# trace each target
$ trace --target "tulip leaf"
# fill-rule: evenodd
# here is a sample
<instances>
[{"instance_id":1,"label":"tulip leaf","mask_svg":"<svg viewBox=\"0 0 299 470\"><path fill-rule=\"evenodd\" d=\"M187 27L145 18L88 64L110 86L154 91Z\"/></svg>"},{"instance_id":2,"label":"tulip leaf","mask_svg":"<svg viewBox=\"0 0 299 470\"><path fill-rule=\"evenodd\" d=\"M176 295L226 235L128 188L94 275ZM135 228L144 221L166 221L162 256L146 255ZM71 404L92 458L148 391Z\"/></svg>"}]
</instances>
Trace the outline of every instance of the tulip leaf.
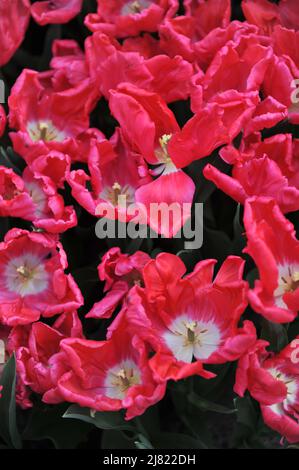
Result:
<instances>
[{"instance_id":1,"label":"tulip leaf","mask_svg":"<svg viewBox=\"0 0 299 470\"><path fill-rule=\"evenodd\" d=\"M0 147L0 164L9 169L12 169L16 174L21 175L25 167L25 163L23 159L18 155L17 155L10 146L6 149Z\"/></svg>"},{"instance_id":2,"label":"tulip leaf","mask_svg":"<svg viewBox=\"0 0 299 470\"><path fill-rule=\"evenodd\" d=\"M237 410L235 409L228 408L222 405L217 404L209 401L199 396L193 392L192 392L188 395L188 399L191 404L197 407L203 411L210 411L223 414L232 414L237 412Z\"/></svg>"},{"instance_id":3,"label":"tulip leaf","mask_svg":"<svg viewBox=\"0 0 299 470\"><path fill-rule=\"evenodd\" d=\"M81 443L87 439L89 433L92 429L92 426L83 422L68 421L63 419L63 413L66 408L65 404L53 406L35 405L32 411L26 427L22 435L24 441L34 441L49 440L52 442L56 449L74 449Z\"/></svg>"},{"instance_id":4,"label":"tulip leaf","mask_svg":"<svg viewBox=\"0 0 299 470\"><path fill-rule=\"evenodd\" d=\"M91 424L100 429L107 430L116 430L135 431L135 427L129 424L127 424L121 414L117 412L97 412L93 413L89 408L83 408L77 405L71 405L63 415L64 418L68 418L80 420L85 422Z\"/></svg>"},{"instance_id":5,"label":"tulip leaf","mask_svg":"<svg viewBox=\"0 0 299 470\"><path fill-rule=\"evenodd\" d=\"M274 352L280 352L288 343L288 334L286 328L281 324L271 322L263 318L263 324L261 334L261 338L267 341L269 341L271 348Z\"/></svg>"},{"instance_id":6,"label":"tulip leaf","mask_svg":"<svg viewBox=\"0 0 299 470\"><path fill-rule=\"evenodd\" d=\"M0 402L0 435L9 447L19 449L23 446L21 440L17 426L15 394L16 386L16 363L14 355L8 360L1 376L0 385L2 388Z\"/></svg>"}]
</instances>

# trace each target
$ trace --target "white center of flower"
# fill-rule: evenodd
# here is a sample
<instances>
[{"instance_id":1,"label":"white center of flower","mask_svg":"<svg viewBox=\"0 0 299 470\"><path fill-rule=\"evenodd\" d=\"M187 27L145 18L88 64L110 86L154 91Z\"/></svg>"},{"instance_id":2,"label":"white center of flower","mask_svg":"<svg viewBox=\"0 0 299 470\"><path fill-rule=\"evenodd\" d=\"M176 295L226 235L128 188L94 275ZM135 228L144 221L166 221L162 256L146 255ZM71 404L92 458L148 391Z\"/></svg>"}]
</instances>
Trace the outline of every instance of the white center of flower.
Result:
<instances>
[{"instance_id":1,"label":"white center of flower","mask_svg":"<svg viewBox=\"0 0 299 470\"><path fill-rule=\"evenodd\" d=\"M122 186L117 182L115 182L112 187L107 187L100 193L100 198L109 202L114 206L122 206L128 204L134 204L134 190L130 185L126 185Z\"/></svg>"},{"instance_id":2,"label":"white center of flower","mask_svg":"<svg viewBox=\"0 0 299 470\"><path fill-rule=\"evenodd\" d=\"M134 14L138 14L149 7L150 6L152 2L148 0L133 0L125 4L121 10L121 15L125 16Z\"/></svg>"},{"instance_id":3,"label":"white center of flower","mask_svg":"<svg viewBox=\"0 0 299 470\"><path fill-rule=\"evenodd\" d=\"M276 305L282 308L288 308L283 299L284 294L288 292L292 292L296 290L299 286L299 264L294 265L290 265L278 266L279 275L278 276L278 286L274 293L275 301Z\"/></svg>"},{"instance_id":4,"label":"white center of flower","mask_svg":"<svg viewBox=\"0 0 299 470\"><path fill-rule=\"evenodd\" d=\"M297 399L298 390L299 384L299 379L288 375L276 368L272 368L268 369L268 371L272 376L274 378L281 381L286 385L287 391L287 396L285 400L284 400L282 404L283 406L286 410L295 403L296 403Z\"/></svg>"},{"instance_id":5,"label":"white center of flower","mask_svg":"<svg viewBox=\"0 0 299 470\"><path fill-rule=\"evenodd\" d=\"M46 120L44 121L33 121L28 123L27 128L28 133L32 141L35 142L39 141L50 142L56 141L57 142L61 142L65 140L66 136L64 132L58 130L50 120Z\"/></svg>"},{"instance_id":6,"label":"white center of flower","mask_svg":"<svg viewBox=\"0 0 299 470\"><path fill-rule=\"evenodd\" d=\"M141 374L139 369L137 365L131 360L126 360L109 370L105 381L106 395L108 397L121 400L124 399L130 387L141 383Z\"/></svg>"},{"instance_id":7,"label":"white center of flower","mask_svg":"<svg viewBox=\"0 0 299 470\"><path fill-rule=\"evenodd\" d=\"M213 321L196 321L184 315L174 320L168 331L163 336L168 347L172 352L176 359L187 363L191 363L194 357L198 360L208 359L218 348L221 342L221 334L219 329Z\"/></svg>"},{"instance_id":8,"label":"white center of flower","mask_svg":"<svg viewBox=\"0 0 299 470\"><path fill-rule=\"evenodd\" d=\"M26 253L26 254L10 260L5 269L6 288L10 291L18 294L22 297L30 295L35 295L40 293L47 289L49 281L49 277L47 273L40 257L30 253Z\"/></svg>"}]
</instances>

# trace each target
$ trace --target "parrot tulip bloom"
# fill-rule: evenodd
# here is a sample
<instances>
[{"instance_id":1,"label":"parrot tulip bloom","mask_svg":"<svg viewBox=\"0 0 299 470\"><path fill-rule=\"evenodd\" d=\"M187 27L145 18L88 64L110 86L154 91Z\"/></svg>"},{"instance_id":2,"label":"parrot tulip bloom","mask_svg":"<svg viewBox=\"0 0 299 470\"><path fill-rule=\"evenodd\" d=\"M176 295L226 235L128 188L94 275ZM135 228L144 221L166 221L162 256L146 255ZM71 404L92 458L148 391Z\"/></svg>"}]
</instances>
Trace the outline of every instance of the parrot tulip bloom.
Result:
<instances>
[{"instance_id":1,"label":"parrot tulip bloom","mask_svg":"<svg viewBox=\"0 0 299 470\"><path fill-rule=\"evenodd\" d=\"M292 61L284 56L278 58L275 54L270 64L262 86L263 94L266 96L271 96L279 102L287 107L288 111L288 117L291 123L298 124L299 120L299 109L296 86L296 81L299 77L299 71L297 67L295 67Z\"/></svg>"},{"instance_id":2,"label":"parrot tulip bloom","mask_svg":"<svg viewBox=\"0 0 299 470\"><path fill-rule=\"evenodd\" d=\"M4 241L0 245L1 286L0 297L1 302L0 309L0 318L2 323L11 326L28 324L38 320L40 316L50 317L58 313L69 311L80 307L83 302L82 296L71 275L67 275L63 272L67 267L66 256L61 246L54 237L49 235L17 229L12 229L6 235Z\"/></svg>"},{"instance_id":3,"label":"parrot tulip bloom","mask_svg":"<svg viewBox=\"0 0 299 470\"><path fill-rule=\"evenodd\" d=\"M88 129L89 121L88 115L92 108L95 98L90 96L86 87L73 88L71 92L54 92L52 88L43 87L41 76L36 72L24 69L13 88L8 101L10 111L9 116L10 127L18 131L10 134L15 150L30 162L37 156L44 155L51 150L56 150L66 154L71 153L77 137Z\"/></svg>"},{"instance_id":4,"label":"parrot tulip bloom","mask_svg":"<svg viewBox=\"0 0 299 470\"><path fill-rule=\"evenodd\" d=\"M159 25L165 17L169 17L174 16L178 8L178 0L112 0L108 2L104 0L98 0L98 14L88 14L85 20L86 26L93 32L99 31L109 35L121 38L128 36L136 36L143 31L153 32L157 31Z\"/></svg>"},{"instance_id":5,"label":"parrot tulip bloom","mask_svg":"<svg viewBox=\"0 0 299 470\"><path fill-rule=\"evenodd\" d=\"M61 349L66 355L68 364L71 372L65 374L58 382L59 391L67 401L91 408L96 411L114 411L126 409L126 419L131 419L144 413L146 409L162 399L165 393L165 383L156 383L148 363L148 347L137 335L131 335L127 323L122 321L109 340L100 342L76 339L67 339L61 342Z\"/></svg>"},{"instance_id":6,"label":"parrot tulip bloom","mask_svg":"<svg viewBox=\"0 0 299 470\"><path fill-rule=\"evenodd\" d=\"M177 16L173 18L165 18L164 22L159 25L159 30L161 41L161 48L171 56L180 55L185 59L191 62L197 59L196 49L201 42L209 33L219 29L229 27L229 22L231 14L231 5L229 0L185 0L186 15L182 16Z\"/></svg>"},{"instance_id":7,"label":"parrot tulip bloom","mask_svg":"<svg viewBox=\"0 0 299 470\"><path fill-rule=\"evenodd\" d=\"M111 91L110 104L111 111L119 121L124 136L134 149L146 159L148 163L154 165L153 175L159 175L156 180L137 189L135 197L137 202L145 206L148 213L148 223L156 231L168 237L173 237L191 215L191 206L195 189L192 179L175 166L168 151L168 147L173 135L179 131L179 127L172 112L168 108L162 99L156 94L141 90L126 83L125 85L118 87L117 91ZM178 220L170 221L161 220L156 221L151 216L151 205L161 202L171 205L175 204L180 214ZM132 118L129 122L125 116L129 109ZM138 120L139 126L135 127L133 115ZM189 209L185 210L183 205L187 205Z\"/></svg>"},{"instance_id":8,"label":"parrot tulip bloom","mask_svg":"<svg viewBox=\"0 0 299 470\"><path fill-rule=\"evenodd\" d=\"M252 42L256 43L256 40L259 36L260 42L263 46L271 45L271 39L264 36L259 35L259 31L257 27L249 23L236 21L231 21L227 27L214 29L201 40L193 44L194 53L194 59L198 63L202 70L206 71L215 57L227 44L231 45L232 43L237 44L242 37L252 38Z\"/></svg>"},{"instance_id":9,"label":"parrot tulip bloom","mask_svg":"<svg viewBox=\"0 0 299 470\"><path fill-rule=\"evenodd\" d=\"M91 37L87 38L85 46L86 52L86 59L92 79L98 83L100 92L108 99L109 97L109 90L117 87L117 85L125 81L140 87L145 88L150 85L152 78L150 71L146 67L145 62L142 56L135 52L123 52L116 41L101 33L94 33Z\"/></svg>"},{"instance_id":10,"label":"parrot tulip bloom","mask_svg":"<svg viewBox=\"0 0 299 470\"><path fill-rule=\"evenodd\" d=\"M34 3L31 7L31 13L34 19L37 23L41 25L54 24L61 24L66 23L80 13L82 6L83 0L55 0L49 1L39 1Z\"/></svg>"},{"instance_id":11,"label":"parrot tulip bloom","mask_svg":"<svg viewBox=\"0 0 299 470\"><path fill-rule=\"evenodd\" d=\"M156 354L150 360L150 365L159 380L180 379L195 374L210 378L215 375L203 369L203 364L217 364L238 359L256 340L255 328L251 322L245 321L243 328L238 328L240 317L246 307L247 283L242 280L243 262L239 257L228 257L213 282L213 272L214 260L206 260L198 264L193 273L181 279L186 269L180 259L171 254L160 254L157 258L146 265L143 271L145 285L144 289L136 287L130 293L126 309L126 316L142 337L150 343Z\"/></svg>"},{"instance_id":12,"label":"parrot tulip bloom","mask_svg":"<svg viewBox=\"0 0 299 470\"><path fill-rule=\"evenodd\" d=\"M58 91L56 87L62 88L63 84L74 87L84 81L89 81L89 75L87 63L84 53L77 42L73 40L57 40L59 39L53 41L52 50L53 56L50 63L51 69L50 75L53 87Z\"/></svg>"},{"instance_id":13,"label":"parrot tulip bloom","mask_svg":"<svg viewBox=\"0 0 299 470\"><path fill-rule=\"evenodd\" d=\"M23 179L10 169L0 166L0 215L3 217L11 216L18 217L30 220L34 219L35 206L29 192L25 191L25 185Z\"/></svg>"},{"instance_id":14,"label":"parrot tulip bloom","mask_svg":"<svg viewBox=\"0 0 299 470\"><path fill-rule=\"evenodd\" d=\"M220 154L225 161L233 164L232 176L224 174L213 166L209 164L205 167L204 172L205 177L213 182L216 186L238 202L244 204L247 198L255 196L274 197L284 213L299 210L299 187L298 183L295 144L292 144L292 136L288 134L278 134L263 141L258 137L256 142L242 143L240 151L230 146L221 150Z\"/></svg>"},{"instance_id":15,"label":"parrot tulip bloom","mask_svg":"<svg viewBox=\"0 0 299 470\"><path fill-rule=\"evenodd\" d=\"M215 95L228 90L235 90L242 93L259 90L263 81L273 55L273 51L271 47L262 45L259 37L255 35L248 35L250 36L241 37L235 42L230 42L217 53L206 72L201 81L203 89L203 100L207 102L212 100Z\"/></svg>"},{"instance_id":16,"label":"parrot tulip bloom","mask_svg":"<svg viewBox=\"0 0 299 470\"><path fill-rule=\"evenodd\" d=\"M55 151L51 151L45 155L41 155L31 162L30 169L34 175L46 177L52 181L57 188L63 189L66 178L70 171L71 165L71 160L69 156L60 152Z\"/></svg>"},{"instance_id":17,"label":"parrot tulip bloom","mask_svg":"<svg viewBox=\"0 0 299 470\"><path fill-rule=\"evenodd\" d=\"M105 282L104 292L106 293L105 297L100 301L96 303L86 317L87 318L110 318L118 304L122 302L129 291L134 285L141 285L143 282L142 271L145 265L151 260L150 256L145 253L138 251L131 256L122 253L118 247L110 249L104 256L98 267L99 279Z\"/></svg>"},{"instance_id":18,"label":"parrot tulip bloom","mask_svg":"<svg viewBox=\"0 0 299 470\"><path fill-rule=\"evenodd\" d=\"M239 361L236 377L235 392L242 396L247 388L250 393L260 404L263 417L266 424L286 438L291 443L295 443L299 441L299 426L298 422L299 402L299 367L298 354L295 348L298 342L298 338L283 349L279 354L275 355L266 352L265 346L268 344L261 341L243 357Z\"/></svg>"},{"instance_id":19,"label":"parrot tulip bloom","mask_svg":"<svg viewBox=\"0 0 299 470\"><path fill-rule=\"evenodd\" d=\"M18 379L24 388L28 387L33 391L43 396L43 400L47 403L58 403L63 400L57 389L57 382L62 374L68 370L63 367L63 362L59 360L61 355L60 348L60 344L63 339L70 337L83 338L82 325L76 312L71 312L59 316L52 327L40 322L25 326L17 326L12 329L8 341L8 350L16 353Z\"/></svg>"},{"instance_id":20,"label":"parrot tulip bloom","mask_svg":"<svg viewBox=\"0 0 299 470\"><path fill-rule=\"evenodd\" d=\"M245 208L244 223L248 240L246 251L254 260L259 271L260 279L255 282L254 289L250 290L248 296L253 309L272 322L283 323L294 321L299 308L299 243L295 235L294 227L282 214L275 200L266 198L253 198L246 201Z\"/></svg>"},{"instance_id":21,"label":"parrot tulip bloom","mask_svg":"<svg viewBox=\"0 0 299 470\"><path fill-rule=\"evenodd\" d=\"M167 102L175 101L181 99L187 99L190 92L190 83L193 72L193 66L178 56L171 58L164 54L155 54L154 57L145 57L137 50L126 50L116 41L100 33L96 33L87 39L85 44L86 54L86 60L88 64L91 78L97 83L100 91L109 100L109 91L117 88L118 85L124 82L129 83L149 91L157 93Z\"/></svg>"},{"instance_id":22,"label":"parrot tulip bloom","mask_svg":"<svg viewBox=\"0 0 299 470\"><path fill-rule=\"evenodd\" d=\"M65 206L64 203L63 197L58 193L55 185L48 177L35 175L27 168L23 174L23 178L25 186L25 190L29 193L34 204L34 215L32 220L36 228L44 230L50 233L61 233L77 225L77 217L74 208L71 206Z\"/></svg>"},{"instance_id":23,"label":"parrot tulip bloom","mask_svg":"<svg viewBox=\"0 0 299 470\"><path fill-rule=\"evenodd\" d=\"M120 218L123 221L130 220L131 216L127 213L127 207L136 202L136 192L137 188L151 180L146 164L140 156L129 149L118 128L110 141L103 139L99 141L94 140L91 146L88 158L89 177L83 170L71 171L68 181L72 189L72 195L85 209L93 215L103 216L114 219ZM91 192L87 188L87 182L91 182Z\"/></svg>"},{"instance_id":24,"label":"parrot tulip bloom","mask_svg":"<svg viewBox=\"0 0 299 470\"><path fill-rule=\"evenodd\" d=\"M26 167L22 178L17 175L11 170L4 167L0 167L0 216L6 216L17 217L32 221L37 228L46 230L50 233L61 233L68 229L77 225L77 220L75 211L72 206L65 207L63 199L57 192L55 185L48 177L35 175Z\"/></svg>"},{"instance_id":25,"label":"parrot tulip bloom","mask_svg":"<svg viewBox=\"0 0 299 470\"><path fill-rule=\"evenodd\" d=\"M201 110L180 130L173 114L159 95L142 90L132 85L124 84L119 86L116 90L110 91L110 109L120 124L124 136L131 146L146 159L149 164L156 166L151 174L160 175L157 179L147 185L140 187L136 192L136 201L147 207L149 224L154 230L168 237L174 236L190 217L195 186L191 178L180 170L195 160L206 156L222 144L229 142L239 133L244 123L254 111L258 101L257 95L245 97L237 92L232 91L227 95L218 97L217 102L210 104ZM159 222L155 221L150 212L151 205L164 202L170 206L174 203L181 212L181 216L171 223ZM126 119L129 111L131 119ZM209 126L209 133L205 132ZM134 122L140 123L137 127Z\"/></svg>"}]
</instances>

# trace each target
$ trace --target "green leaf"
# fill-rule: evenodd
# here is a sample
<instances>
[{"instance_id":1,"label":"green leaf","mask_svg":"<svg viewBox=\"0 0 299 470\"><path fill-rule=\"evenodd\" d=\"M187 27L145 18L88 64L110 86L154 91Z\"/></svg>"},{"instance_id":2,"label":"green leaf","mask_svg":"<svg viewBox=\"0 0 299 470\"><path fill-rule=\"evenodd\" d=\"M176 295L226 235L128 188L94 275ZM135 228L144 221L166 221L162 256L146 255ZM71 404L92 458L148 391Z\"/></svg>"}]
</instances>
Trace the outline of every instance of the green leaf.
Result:
<instances>
[{"instance_id":1,"label":"green leaf","mask_svg":"<svg viewBox=\"0 0 299 470\"><path fill-rule=\"evenodd\" d=\"M261 338L267 341L269 341L271 348L274 352L278 352L282 350L288 343L288 334L286 328L281 324L274 323L267 320L263 318L263 324L261 334Z\"/></svg>"},{"instance_id":2,"label":"green leaf","mask_svg":"<svg viewBox=\"0 0 299 470\"><path fill-rule=\"evenodd\" d=\"M10 146L6 150L2 147L0 147L0 164L6 167L7 168L12 169L16 174L21 175L25 167L25 163L23 159L18 155L17 155Z\"/></svg>"},{"instance_id":3,"label":"green leaf","mask_svg":"<svg viewBox=\"0 0 299 470\"><path fill-rule=\"evenodd\" d=\"M135 442L135 447L138 449L154 449L154 448L148 438L141 434L138 434L138 438Z\"/></svg>"},{"instance_id":4,"label":"green leaf","mask_svg":"<svg viewBox=\"0 0 299 470\"><path fill-rule=\"evenodd\" d=\"M57 449L74 449L81 443L87 439L89 433L92 429L92 426L86 423L80 422L68 421L63 419L63 414L66 408L65 404L61 405L49 406L44 405L40 406L35 406L32 411L31 415L23 434L23 439L27 441L36 441L49 439Z\"/></svg>"},{"instance_id":5,"label":"green leaf","mask_svg":"<svg viewBox=\"0 0 299 470\"><path fill-rule=\"evenodd\" d=\"M191 392L188 396L188 400L190 403L203 411L211 411L222 414L232 414L237 412L237 410L235 409L228 408L222 405L219 405L215 403L209 401L199 396L193 392Z\"/></svg>"},{"instance_id":6,"label":"green leaf","mask_svg":"<svg viewBox=\"0 0 299 470\"><path fill-rule=\"evenodd\" d=\"M71 405L64 414L62 418L68 418L80 420L85 422L91 424L100 429L107 430L116 430L135 431L135 427L131 424L127 424L121 414L117 412L97 412L93 414L89 408L83 408L77 405Z\"/></svg>"},{"instance_id":7,"label":"green leaf","mask_svg":"<svg viewBox=\"0 0 299 470\"><path fill-rule=\"evenodd\" d=\"M136 449L136 446L133 439L127 437L124 432L120 431L110 430L105 430L107 431L103 431L101 443L101 448L106 450L109 449L119 449L117 450L124 449Z\"/></svg>"},{"instance_id":8,"label":"green leaf","mask_svg":"<svg viewBox=\"0 0 299 470\"><path fill-rule=\"evenodd\" d=\"M16 413L15 393L16 379L16 364L14 354L5 365L0 381L0 385L3 386L2 392L2 396L0 400L0 435L9 447L18 449L22 448L22 444L18 429L17 430Z\"/></svg>"},{"instance_id":9,"label":"green leaf","mask_svg":"<svg viewBox=\"0 0 299 470\"><path fill-rule=\"evenodd\" d=\"M256 430L257 422L257 416L256 411L253 405L251 398L247 396L248 397L241 398L237 397L234 401L235 408L237 409L237 423L247 427L252 433Z\"/></svg>"}]
</instances>

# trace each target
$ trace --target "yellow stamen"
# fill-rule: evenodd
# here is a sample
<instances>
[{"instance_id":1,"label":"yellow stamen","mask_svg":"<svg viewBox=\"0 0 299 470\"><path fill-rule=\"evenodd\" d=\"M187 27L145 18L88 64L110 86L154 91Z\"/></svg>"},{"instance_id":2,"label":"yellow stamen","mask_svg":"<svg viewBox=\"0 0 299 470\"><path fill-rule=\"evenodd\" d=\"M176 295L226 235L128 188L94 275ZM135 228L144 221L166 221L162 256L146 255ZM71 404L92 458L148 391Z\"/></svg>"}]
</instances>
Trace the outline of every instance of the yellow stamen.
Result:
<instances>
[{"instance_id":1,"label":"yellow stamen","mask_svg":"<svg viewBox=\"0 0 299 470\"><path fill-rule=\"evenodd\" d=\"M134 13L140 13L142 9L142 8L138 0L134 1L130 6L130 8L133 12Z\"/></svg>"},{"instance_id":2,"label":"yellow stamen","mask_svg":"<svg viewBox=\"0 0 299 470\"><path fill-rule=\"evenodd\" d=\"M45 123L42 122L38 124L38 128L40 133L40 140L46 141L49 140L48 137L48 125Z\"/></svg>"},{"instance_id":3,"label":"yellow stamen","mask_svg":"<svg viewBox=\"0 0 299 470\"><path fill-rule=\"evenodd\" d=\"M17 272L23 277L26 279L29 279L30 278L32 273L31 272L26 266L23 265L17 268Z\"/></svg>"},{"instance_id":4,"label":"yellow stamen","mask_svg":"<svg viewBox=\"0 0 299 470\"><path fill-rule=\"evenodd\" d=\"M196 339L195 330L197 326L197 322L193 321L185 324L187 330L187 334L188 342L190 343L194 343Z\"/></svg>"},{"instance_id":5,"label":"yellow stamen","mask_svg":"<svg viewBox=\"0 0 299 470\"><path fill-rule=\"evenodd\" d=\"M156 153L158 157L161 162L167 164L172 163L172 161L169 155L168 150L168 144L172 137L172 135L170 134L165 134L160 138L159 139L159 145L160 143L161 151L159 148L156 152Z\"/></svg>"},{"instance_id":6,"label":"yellow stamen","mask_svg":"<svg viewBox=\"0 0 299 470\"><path fill-rule=\"evenodd\" d=\"M284 277L284 276L281 277L281 281L282 280L284 284L284 288L285 292L292 292L296 290L299 286L299 272L297 271L293 273L292 274L290 269L289 271L289 276Z\"/></svg>"},{"instance_id":7,"label":"yellow stamen","mask_svg":"<svg viewBox=\"0 0 299 470\"><path fill-rule=\"evenodd\" d=\"M116 375L119 377L122 387L123 390L127 390L130 386L130 381L128 377L127 376L127 372L123 369Z\"/></svg>"}]
</instances>

